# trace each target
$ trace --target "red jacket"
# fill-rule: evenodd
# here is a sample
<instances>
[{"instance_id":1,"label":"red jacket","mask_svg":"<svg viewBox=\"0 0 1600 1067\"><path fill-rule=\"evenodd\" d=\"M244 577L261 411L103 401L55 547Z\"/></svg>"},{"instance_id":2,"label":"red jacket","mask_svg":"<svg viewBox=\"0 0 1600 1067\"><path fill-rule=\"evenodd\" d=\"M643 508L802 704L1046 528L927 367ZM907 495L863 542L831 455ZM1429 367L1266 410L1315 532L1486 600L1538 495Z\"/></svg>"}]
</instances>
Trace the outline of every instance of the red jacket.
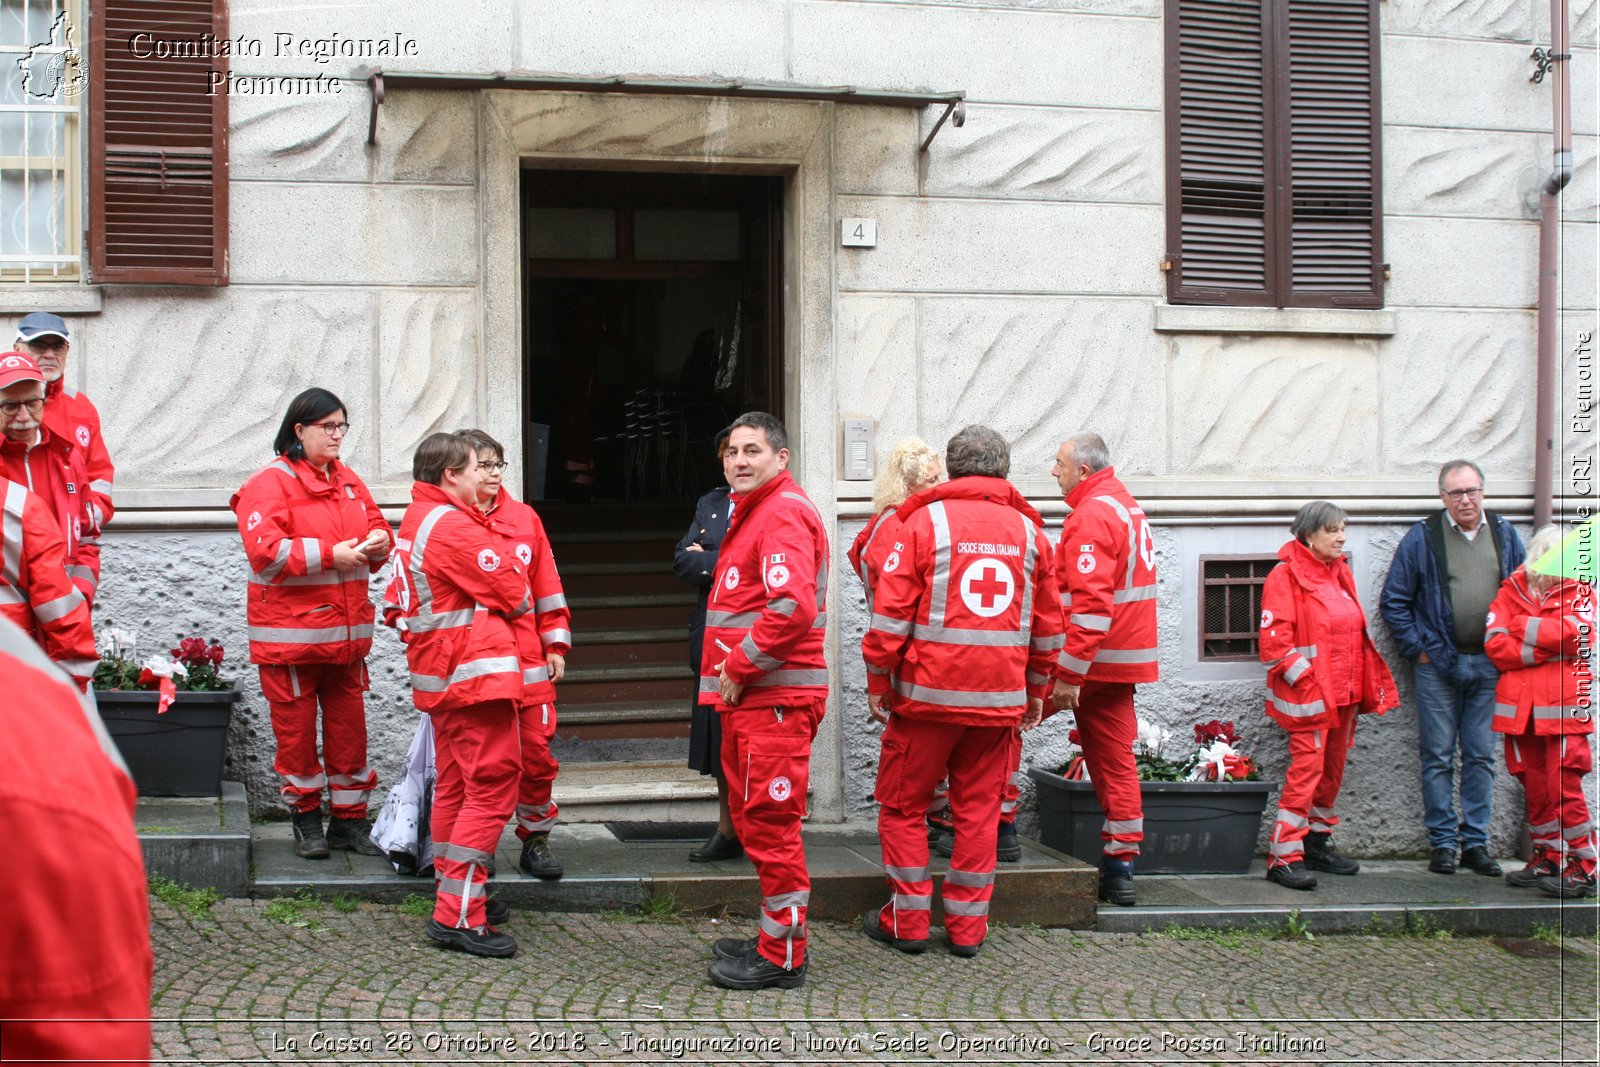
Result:
<instances>
[{"instance_id":1,"label":"red jacket","mask_svg":"<svg viewBox=\"0 0 1600 1067\"><path fill-rule=\"evenodd\" d=\"M1260 659L1268 666L1266 711L1280 726L1293 732L1326 729L1335 723L1337 708L1334 686L1317 646L1327 647L1331 638L1327 609L1321 598L1339 593L1360 607L1353 573L1343 560L1330 564L1319 559L1298 540L1291 540L1279 550L1280 564L1268 574L1263 590L1259 646ZM1399 705L1395 681L1368 634L1363 613L1362 638L1363 672L1361 712L1381 714Z\"/></svg>"},{"instance_id":2,"label":"red jacket","mask_svg":"<svg viewBox=\"0 0 1600 1067\"><path fill-rule=\"evenodd\" d=\"M1082 480L1065 498L1070 509L1057 547L1054 569L1066 618L1065 641L1054 676L1074 686L1087 681L1121 683L1153 682L1159 678L1156 603L1157 592L1153 538L1141 507L1115 476L1114 468L1107 467Z\"/></svg>"},{"instance_id":3,"label":"red jacket","mask_svg":"<svg viewBox=\"0 0 1600 1067\"><path fill-rule=\"evenodd\" d=\"M567 655L572 645L570 614L551 548L539 516L531 506L515 499L503 487L486 512L489 526L501 539L504 551L510 553L525 569L533 599L533 610L517 617L512 624L519 648L524 682L523 702L537 705L556 701L555 683L551 682L545 658L547 654Z\"/></svg>"},{"instance_id":4,"label":"red jacket","mask_svg":"<svg viewBox=\"0 0 1600 1067\"><path fill-rule=\"evenodd\" d=\"M81 689L86 686L98 661L89 603L67 575L64 538L43 500L20 484L0 476L0 587L0 614L33 638L54 661L76 679Z\"/></svg>"},{"instance_id":5,"label":"red jacket","mask_svg":"<svg viewBox=\"0 0 1600 1067\"><path fill-rule=\"evenodd\" d=\"M847 554L852 567L862 582L869 612L873 608L875 592L884 562L891 553L900 551L900 532L902 524L898 506L889 506L874 516L858 534Z\"/></svg>"},{"instance_id":6,"label":"red jacket","mask_svg":"<svg viewBox=\"0 0 1600 1067\"><path fill-rule=\"evenodd\" d=\"M718 564L708 604L698 701L721 711L811 704L826 697L829 679L825 655L826 597L829 546L821 517L808 498L785 470L748 494L732 494L733 518L719 552ZM725 664L729 677L746 687L736 708L722 705L719 689L719 670Z\"/></svg>"},{"instance_id":7,"label":"red jacket","mask_svg":"<svg viewBox=\"0 0 1600 1067\"><path fill-rule=\"evenodd\" d=\"M68 575L92 605L97 587L100 568L99 528L90 504L89 479L82 450L46 427L41 430L39 439L32 447L0 437L0 473L38 495L55 520L64 540Z\"/></svg>"},{"instance_id":8,"label":"red jacket","mask_svg":"<svg viewBox=\"0 0 1600 1067\"><path fill-rule=\"evenodd\" d=\"M1489 609L1484 651L1502 673L1497 686L1493 731L1509 734L1526 734L1531 726L1535 735L1584 734L1594 731L1593 677L1589 659L1594 650L1596 617L1594 587L1566 578L1542 598L1530 589L1524 566L1506 579Z\"/></svg>"},{"instance_id":9,"label":"red jacket","mask_svg":"<svg viewBox=\"0 0 1600 1067\"><path fill-rule=\"evenodd\" d=\"M863 643L869 694L893 694L885 701L895 714L980 726L1015 724L1024 716L1028 696L1044 697L1055 655L1062 645L1062 612L1052 572L1051 548L1040 517L1008 480L966 475L916 493L901 508L900 550L889 553L882 567L871 624Z\"/></svg>"},{"instance_id":10,"label":"red jacket","mask_svg":"<svg viewBox=\"0 0 1600 1067\"><path fill-rule=\"evenodd\" d=\"M371 559L369 566L347 571L333 569L333 545L354 538L362 541L374 530L390 530L364 483L346 465L333 460L326 477L311 463L280 456L241 487L231 500L249 561L248 618L251 661L258 664L353 663L369 653L375 616L368 589L369 574L381 568L385 558Z\"/></svg>"},{"instance_id":11,"label":"red jacket","mask_svg":"<svg viewBox=\"0 0 1600 1067\"><path fill-rule=\"evenodd\" d=\"M499 700L520 704L524 696L523 667L511 621L533 609L524 568L477 508L468 508L438 486L417 481L396 542L397 557L385 595L385 622L402 630L415 705L424 712L441 712Z\"/></svg>"},{"instance_id":12,"label":"red jacket","mask_svg":"<svg viewBox=\"0 0 1600 1067\"><path fill-rule=\"evenodd\" d=\"M88 509L95 529L100 529L111 520L114 510L112 498L115 470L104 442L98 410L88 397L72 388L64 377L46 385L46 400L41 421L52 433L73 443L83 456L88 478Z\"/></svg>"}]
</instances>

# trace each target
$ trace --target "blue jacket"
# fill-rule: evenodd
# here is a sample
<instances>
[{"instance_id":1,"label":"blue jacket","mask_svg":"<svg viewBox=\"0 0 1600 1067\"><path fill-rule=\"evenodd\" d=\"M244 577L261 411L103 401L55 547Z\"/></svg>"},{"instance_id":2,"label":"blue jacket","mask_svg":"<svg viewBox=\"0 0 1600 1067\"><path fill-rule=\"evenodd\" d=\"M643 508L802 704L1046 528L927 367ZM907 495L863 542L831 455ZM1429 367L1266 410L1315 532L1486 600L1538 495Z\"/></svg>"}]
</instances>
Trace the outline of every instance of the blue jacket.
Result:
<instances>
[{"instance_id":1,"label":"blue jacket","mask_svg":"<svg viewBox=\"0 0 1600 1067\"><path fill-rule=\"evenodd\" d=\"M1454 666L1457 650L1455 646L1453 612L1449 597L1449 574L1443 538L1447 520L1443 510L1415 524L1404 536L1393 558L1380 597L1380 611L1399 651L1410 661L1426 651L1439 672L1448 674ZM1524 547L1510 522L1496 512L1486 511L1483 518L1494 540L1503 580L1525 560Z\"/></svg>"}]
</instances>

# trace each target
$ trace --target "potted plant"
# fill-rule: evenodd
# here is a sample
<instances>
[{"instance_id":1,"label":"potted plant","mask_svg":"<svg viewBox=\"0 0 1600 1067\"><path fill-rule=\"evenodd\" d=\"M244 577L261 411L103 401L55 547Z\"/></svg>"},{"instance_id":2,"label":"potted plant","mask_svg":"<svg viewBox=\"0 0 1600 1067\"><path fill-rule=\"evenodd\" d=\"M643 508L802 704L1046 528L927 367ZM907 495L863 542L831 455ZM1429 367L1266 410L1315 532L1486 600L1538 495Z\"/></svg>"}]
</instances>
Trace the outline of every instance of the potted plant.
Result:
<instances>
[{"instance_id":1,"label":"potted plant","mask_svg":"<svg viewBox=\"0 0 1600 1067\"><path fill-rule=\"evenodd\" d=\"M1253 761L1239 750L1239 737L1233 723L1214 719L1194 727L1194 747L1175 760L1167 757L1168 732L1141 719L1134 748L1141 781L1145 834L1138 863L1141 873L1247 873L1252 859L1267 798L1277 783L1263 782ZM1057 773L1030 766L1029 775L1037 784L1041 842L1048 846L1094 864L1102 855L1101 827L1104 820L1074 728L1067 737L1075 749Z\"/></svg>"},{"instance_id":2,"label":"potted plant","mask_svg":"<svg viewBox=\"0 0 1600 1067\"><path fill-rule=\"evenodd\" d=\"M165 656L157 654L138 661L131 633L110 628L103 634L101 658L92 680L100 715L128 766L141 796L219 796L228 721L241 694L234 682L219 675L225 654L222 645L196 637L183 638Z\"/></svg>"}]
</instances>

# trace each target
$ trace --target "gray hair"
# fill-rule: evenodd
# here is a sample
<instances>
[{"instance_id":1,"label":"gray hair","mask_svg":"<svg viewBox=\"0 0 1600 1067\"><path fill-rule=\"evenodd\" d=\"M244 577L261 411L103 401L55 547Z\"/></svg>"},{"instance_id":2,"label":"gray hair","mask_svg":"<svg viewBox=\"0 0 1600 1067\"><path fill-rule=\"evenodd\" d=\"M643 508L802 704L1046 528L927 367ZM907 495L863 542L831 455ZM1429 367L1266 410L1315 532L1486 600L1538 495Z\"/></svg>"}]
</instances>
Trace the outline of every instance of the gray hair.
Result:
<instances>
[{"instance_id":1,"label":"gray hair","mask_svg":"<svg viewBox=\"0 0 1600 1067\"><path fill-rule=\"evenodd\" d=\"M1294 536L1302 543L1307 543L1309 536L1317 532L1345 523L1348 515L1342 508L1326 500L1314 500L1302 506L1293 519L1290 529Z\"/></svg>"},{"instance_id":2,"label":"gray hair","mask_svg":"<svg viewBox=\"0 0 1600 1067\"><path fill-rule=\"evenodd\" d=\"M1069 444L1074 465L1087 466L1091 474L1099 471L1111 465L1110 453L1102 437L1096 433L1085 431L1080 431L1067 436L1064 443Z\"/></svg>"},{"instance_id":3,"label":"gray hair","mask_svg":"<svg viewBox=\"0 0 1600 1067\"><path fill-rule=\"evenodd\" d=\"M781 421L769 413L758 411L751 411L740 416L727 427L729 436L737 428L746 427L759 430L763 433L770 448L775 452L788 448L787 434Z\"/></svg>"},{"instance_id":4,"label":"gray hair","mask_svg":"<svg viewBox=\"0 0 1600 1067\"><path fill-rule=\"evenodd\" d=\"M1465 468L1469 468L1475 472L1478 477L1481 486L1484 482L1484 476L1482 470L1475 462L1462 458L1447 461L1441 468L1438 477L1438 490L1444 491L1445 480L1454 471Z\"/></svg>"},{"instance_id":5,"label":"gray hair","mask_svg":"<svg viewBox=\"0 0 1600 1067\"><path fill-rule=\"evenodd\" d=\"M946 469L952 479L967 476L985 476L1003 478L1009 475L1010 453L1008 444L998 432L986 426L972 424L958 431L948 442L946 452Z\"/></svg>"}]
</instances>

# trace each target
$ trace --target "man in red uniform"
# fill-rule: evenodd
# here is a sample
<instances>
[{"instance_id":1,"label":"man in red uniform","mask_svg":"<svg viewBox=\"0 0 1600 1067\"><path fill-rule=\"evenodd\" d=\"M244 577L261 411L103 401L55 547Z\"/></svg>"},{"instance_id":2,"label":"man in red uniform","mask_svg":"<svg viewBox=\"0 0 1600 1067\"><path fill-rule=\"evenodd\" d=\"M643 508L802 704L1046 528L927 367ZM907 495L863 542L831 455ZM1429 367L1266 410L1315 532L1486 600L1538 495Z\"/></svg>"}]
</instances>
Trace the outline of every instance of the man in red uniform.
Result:
<instances>
[{"instance_id":1,"label":"man in red uniform","mask_svg":"<svg viewBox=\"0 0 1600 1067\"><path fill-rule=\"evenodd\" d=\"M571 643L570 614L551 548L539 516L531 506L512 497L502 484L506 464L502 445L482 430L472 429L457 432L473 446L480 475L477 502L506 550L525 567L533 598L533 610L512 621L522 665L524 692L518 714L522 768L516 808L516 834L523 843L518 867L526 874L543 879L559 879L565 871L549 846L549 834L560 812L551 795L559 766L549 747L557 727L555 684L561 680Z\"/></svg>"},{"instance_id":2,"label":"man in red uniform","mask_svg":"<svg viewBox=\"0 0 1600 1067\"><path fill-rule=\"evenodd\" d=\"M67 573L92 606L99 570L99 545L94 539L97 530L89 507L88 480L82 449L42 424L46 386L44 374L30 356L17 352L0 354L0 464L0 473L38 495L64 537Z\"/></svg>"},{"instance_id":3,"label":"man in red uniform","mask_svg":"<svg viewBox=\"0 0 1600 1067\"><path fill-rule=\"evenodd\" d=\"M709 975L717 985L737 989L802 986L806 969L806 915L811 891L801 832L809 779L810 747L825 709L829 678L824 649L829 548L824 525L814 505L787 472L789 453L784 426L770 414L752 411L731 423L729 443L733 517L720 551L707 613L699 697L723 716L723 759L734 828L760 878L762 897L760 935L752 939L718 939Z\"/></svg>"},{"instance_id":4,"label":"man in red uniform","mask_svg":"<svg viewBox=\"0 0 1600 1067\"><path fill-rule=\"evenodd\" d=\"M1143 837L1142 799L1132 747L1137 733L1134 697L1135 684L1158 680L1155 553L1152 535L1141 507L1117 478L1106 445L1096 433L1081 432L1068 436L1059 448L1052 471L1070 509L1056 550L1055 569L1066 619L1064 647L1058 660L1052 697L1056 709L1074 709L1095 792L1105 816L1099 899L1123 906L1134 905L1133 864Z\"/></svg>"},{"instance_id":5,"label":"man in red uniform","mask_svg":"<svg viewBox=\"0 0 1600 1067\"><path fill-rule=\"evenodd\" d=\"M6 681L7 697L0 705L0 819L28 874L11 881L0 916L0 1027L0 1058L7 1062L145 1064L151 1057L150 1003L152 966L146 876L134 825L135 790L118 753L88 698L75 693L66 678L12 625L0 617L0 677ZM70 788L62 788L62 770L70 769Z\"/></svg>"},{"instance_id":6,"label":"man in red uniform","mask_svg":"<svg viewBox=\"0 0 1600 1067\"><path fill-rule=\"evenodd\" d=\"M438 882L434 912L425 930L429 939L478 956L509 957L517 952L516 940L487 923L485 881L494 850L515 803L520 768L517 713L524 694L523 671L512 622L533 609L524 569L514 554L507 555L477 503L481 473L471 443L456 434L436 433L421 442L414 456L412 497L396 543L397 557L385 600L385 620L403 632L415 707L430 715L435 737L436 780L431 825Z\"/></svg>"},{"instance_id":7,"label":"man in red uniform","mask_svg":"<svg viewBox=\"0 0 1600 1067\"><path fill-rule=\"evenodd\" d=\"M103 439L99 413L89 398L72 387L65 378L67 357L70 350L70 329L60 316L46 312L34 312L19 322L16 344L30 353L43 371L46 384L45 424L54 435L71 442L82 451L89 479L86 506L94 533L85 536L97 547L99 532L112 517L114 511L112 496L115 470ZM98 580L98 556L96 551L93 576ZM74 574L75 581L82 575Z\"/></svg>"},{"instance_id":8,"label":"man in red uniform","mask_svg":"<svg viewBox=\"0 0 1600 1067\"><path fill-rule=\"evenodd\" d=\"M76 680L81 690L87 687L98 661L88 602L66 575L65 542L42 499L0 473L0 613L39 644L49 658Z\"/></svg>"},{"instance_id":9,"label":"man in red uniform","mask_svg":"<svg viewBox=\"0 0 1600 1067\"><path fill-rule=\"evenodd\" d=\"M871 715L885 725L876 790L883 859L892 894L890 904L863 917L866 935L912 954L927 948L933 887L924 819L937 784L947 774L955 828L953 857L942 887L947 939L954 955L975 957L987 935L1002 797L1020 745L1019 726L1030 730L1039 722L1062 627L1059 595L1052 577L1051 550L1040 516L1008 481L1010 453L1004 438L988 427L970 425L951 438L945 458L951 481L919 491L902 505L891 551L881 565L871 625L863 644Z\"/></svg>"}]
</instances>

